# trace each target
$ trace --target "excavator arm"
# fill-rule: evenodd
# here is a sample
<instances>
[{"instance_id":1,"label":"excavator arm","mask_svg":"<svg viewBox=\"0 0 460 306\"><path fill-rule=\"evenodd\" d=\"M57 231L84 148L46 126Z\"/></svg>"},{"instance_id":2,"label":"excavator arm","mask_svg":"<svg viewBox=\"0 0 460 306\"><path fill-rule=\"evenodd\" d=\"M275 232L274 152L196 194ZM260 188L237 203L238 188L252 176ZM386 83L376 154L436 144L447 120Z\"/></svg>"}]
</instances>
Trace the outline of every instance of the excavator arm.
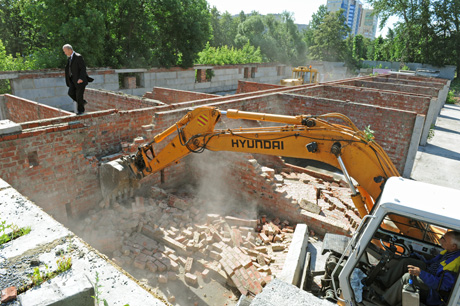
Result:
<instances>
[{"instance_id":1,"label":"excavator arm","mask_svg":"<svg viewBox=\"0 0 460 306\"><path fill-rule=\"evenodd\" d=\"M174 163L191 153L198 153L204 150L254 153L316 160L326 163L342 170L352 190L352 199L362 217L367 214L380 194L385 180L390 176L400 176L393 164L381 147L362 131L358 130L349 118L341 114L335 113L316 116L305 115L291 116L255 113L235 110L222 111L212 107L198 107L187 114L174 125L158 135L149 143L139 147L137 154L123 159L123 165L128 166L135 178L140 179L157 172ZM244 119L279 123L280 125L269 127L226 129L213 129L223 115L230 119ZM159 152L155 152L154 145L159 143L169 136L177 132L176 136L170 141ZM325 120L332 118L343 121L344 125L332 123ZM351 178L359 183L355 188Z\"/></svg>"}]
</instances>

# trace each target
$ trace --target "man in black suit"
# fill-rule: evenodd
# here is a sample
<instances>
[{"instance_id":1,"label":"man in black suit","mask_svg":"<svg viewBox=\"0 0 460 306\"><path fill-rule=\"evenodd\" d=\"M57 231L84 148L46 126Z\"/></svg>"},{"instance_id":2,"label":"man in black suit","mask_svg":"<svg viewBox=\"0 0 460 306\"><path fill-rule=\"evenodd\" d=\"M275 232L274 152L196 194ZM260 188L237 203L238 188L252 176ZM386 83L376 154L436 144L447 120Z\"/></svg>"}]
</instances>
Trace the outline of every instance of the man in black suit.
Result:
<instances>
[{"instance_id":1,"label":"man in black suit","mask_svg":"<svg viewBox=\"0 0 460 306\"><path fill-rule=\"evenodd\" d=\"M68 61L65 70L65 75L66 85L69 87L68 94L73 100L77 102L77 115L82 115L85 111L84 105L88 103L84 98L84 94L85 88L88 84L88 82L92 82L94 80L89 77L86 71L86 66L83 57L78 53L74 52L72 46L68 44L63 46L63 51L68 58Z\"/></svg>"}]
</instances>

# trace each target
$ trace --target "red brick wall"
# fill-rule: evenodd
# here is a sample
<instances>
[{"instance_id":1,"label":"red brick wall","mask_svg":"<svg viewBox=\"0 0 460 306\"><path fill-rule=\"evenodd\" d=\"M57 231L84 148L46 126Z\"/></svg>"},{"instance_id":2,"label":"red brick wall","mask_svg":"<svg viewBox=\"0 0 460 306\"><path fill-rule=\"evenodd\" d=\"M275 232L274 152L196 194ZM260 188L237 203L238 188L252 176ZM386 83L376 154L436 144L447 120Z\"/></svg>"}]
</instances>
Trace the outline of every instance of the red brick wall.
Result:
<instances>
[{"instance_id":1,"label":"red brick wall","mask_svg":"<svg viewBox=\"0 0 460 306\"><path fill-rule=\"evenodd\" d=\"M4 109L6 113L4 114L6 118L14 122L19 123L50 118L65 116L71 115L72 113L49 106L35 102L22 98L8 94L4 94Z\"/></svg>"},{"instance_id":2,"label":"red brick wall","mask_svg":"<svg viewBox=\"0 0 460 306\"><path fill-rule=\"evenodd\" d=\"M196 186L195 190L202 197L209 200L203 203L201 209L214 213L227 214L234 211L238 212L247 211L247 219L254 219L264 214L272 218L278 217L282 220L288 220L291 224L300 223L307 223L312 230L321 235L327 232L342 234L350 234L350 227L346 221L341 224L324 216L316 215L302 210L297 201L286 198L287 194L276 191L276 183L262 174L260 163L249 161L254 158L251 154L228 152L206 152L192 155L189 169L190 175L190 182Z\"/></svg>"},{"instance_id":3,"label":"red brick wall","mask_svg":"<svg viewBox=\"0 0 460 306\"><path fill-rule=\"evenodd\" d=\"M431 87L425 87L409 85L400 85L393 83L388 83L368 81L356 80L351 80L344 82L335 82L335 84L351 86L371 88L379 89L384 90L396 91L408 93L419 94L437 97L438 95L438 89Z\"/></svg>"},{"instance_id":4,"label":"red brick wall","mask_svg":"<svg viewBox=\"0 0 460 306\"><path fill-rule=\"evenodd\" d=\"M143 136L150 140L157 131L164 130L166 126L156 125L155 132L147 132L142 126L152 124L153 108L133 111L109 111L79 116L77 122L74 116L61 119L46 120L23 125L23 132L16 135L0 137L0 176L20 192L27 196L61 221L65 221L67 216L65 205L69 202L73 215L79 215L88 211L98 204L102 197L99 185L98 173L99 157L121 151L121 142L131 142L136 136ZM174 166L165 170L165 177L171 180L181 178ZM34 132L29 128L35 127Z\"/></svg>"},{"instance_id":5,"label":"red brick wall","mask_svg":"<svg viewBox=\"0 0 460 306\"><path fill-rule=\"evenodd\" d=\"M280 95L284 102L277 104L282 109L288 109L290 113L289 115L306 114L314 115L335 112L341 113L349 117L354 123L358 129L363 130L370 125L371 129L375 131L374 135L377 143L382 146L400 173L403 172L417 113L369 105L357 103L340 101L314 97L306 97L287 95Z\"/></svg>"},{"instance_id":6,"label":"red brick wall","mask_svg":"<svg viewBox=\"0 0 460 306\"><path fill-rule=\"evenodd\" d=\"M375 132L376 140L381 144L401 171L406 157L408 144L415 119L415 113L398 111L392 109L354 103L348 103L321 98L301 97L295 95L269 94L277 89L272 89L267 92L246 94L187 102L166 106L149 107L138 110L119 111L115 110L97 112L77 117L73 116L23 123L23 132L17 135L0 137L0 176L17 189L60 220L65 220L66 216L65 204L69 203L73 214L78 215L87 212L101 200L98 176L98 158L121 151L121 142L131 142L135 137L143 136L149 141L155 135L172 125L185 114L186 110L173 110L176 108L209 103L221 109L233 108L249 111L295 115L302 114L321 114L334 111L346 114L362 129L369 124ZM122 95L87 89L89 105L99 103L110 109L126 102L126 107L131 107L132 99ZM168 182L185 179L187 159L183 159L179 165L165 169L165 177ZM280 201L280 212L290 215L292 210L283 212L284 203L282 198L274 198ZM149 178L154 182L159 182L159 173ZM267 186L260 183L260 192ZM249 179L243 183L249 187Z\"/></svg>"},{"instance_id":7,"label":"red brick wall","mask_svg":"<svg viewBox=\"0 0 460 306\"><path fill-rule=\"evenodd\" d=\"M430 82L425 79L425 80L404 79L399 79L380 77L377 77L373 78L374 83L375 82L383 82L396 84L396 83L400 85L409 85L427 87L432 87L438 89L442 89L443 85L444 84L438 83Z\"/></svg>"},{"instance_id":8,"label":"red brick wall","mask_svg":"<svg viewBox=\"0 0 460 306\"><path fill-rule=\"evenodd\" d=\"M257 82L240 81L239 79L238 84L237 90L236 92L237 94L241 93L245 93L254 92L258 91L271 89L284 88L284 86L271 84L255 83Z\"/></svg>"},{"instance_id":9,"label":"red brick wall","mask_svg":"<svg viewBox=\"0 0 460 306\"><path fill-rule=\"evenodd\" d=\"M384 76L382 76L389 79L400 80L408 80L419 81L442 84L443 86L447 84L448 80L439 78L426 77L420 76L416 76L401 74L389 74Z\"/></svg>"},{"instance_id":10,"label":"red brick wall","mask_svg":"<svg viewBox=\"0 0 460 306\"><path fill-rule=\"evenodd\" d=\"M412 94L411 95L398 92L383 91L374 89L350 87L344 86L331 86L325 85L323 86L313 87L300 90L296 92L302 95L322 97L324 98L355 102L372 105L398 109L402 110L413 111L420 114L427 115L428 109L432 97Z\"/></svg>"},{"instance_id":11,"label":"red brick wall","mask_svg":"<svg viewBox=\"0 0 460 306\"><path fill-rule=\"evenodd\" d=\"M85 111L90 112L112 109L126 110L130 110L143 108L155 106L160 105L157 102L135 96L113 92L101 90L96 89L86 88L85 93L85 99L89 102L85 107Z\"/></svg>"},{"instance_id":12,"label":"red brick wall","mask_svg":"<svg viewBox=\"0 0 460 306\"><path fill-rule=\"evenodd\" d=\"M195 100L208 99L217 97L221 97L218 95L210 94L195 92L187 91L172 89L158 87L154 87L152 92L148 92L144 94L144 98L147 98L157 100L167 104L172 104L181 102L185 102Z\"/></svg>"}]
</instances>

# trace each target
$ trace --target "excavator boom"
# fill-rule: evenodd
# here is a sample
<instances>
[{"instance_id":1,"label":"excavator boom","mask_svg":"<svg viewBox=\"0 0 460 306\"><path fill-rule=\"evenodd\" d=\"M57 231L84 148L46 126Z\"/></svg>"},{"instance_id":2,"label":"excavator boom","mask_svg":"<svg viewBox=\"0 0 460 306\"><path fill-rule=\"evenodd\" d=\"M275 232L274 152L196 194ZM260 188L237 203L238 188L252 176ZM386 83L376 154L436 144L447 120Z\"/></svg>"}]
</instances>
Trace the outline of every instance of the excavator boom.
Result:
<instances>
[{"instance_id":1,"label":"excavator boom","mask_svg":"<svg viewBox=\"0 0 460 306\"><path fill-rule=\"evenodd\" d=\"M356 128L349 118L341 114L335 113L316 116L305 115L293 116L266 114L233 110L222 111L212 107L199 107L188 113L174 125L158 135L149 143L139 147L137 154L124 158L122 164L128 167L135 178L140 179L157 172L174 163L191 153L199 153L206 149L213 151L226 151L252 153L317 160L341 169L347 179L352 190L352 198L361 216L367 215L380 193L384 182L390 176L400 176L393 164L381 147L362 131ZM279 123L279 125L267 127L228 129L213 129L223 115L230 119L241 119ZM162 149L157 153L153 146L176 132L175 137ZM341 120L345 125L331 123L325 119ZM351 177L358 182L357 188L352 184Z\"/></svg>"}]
</instances>

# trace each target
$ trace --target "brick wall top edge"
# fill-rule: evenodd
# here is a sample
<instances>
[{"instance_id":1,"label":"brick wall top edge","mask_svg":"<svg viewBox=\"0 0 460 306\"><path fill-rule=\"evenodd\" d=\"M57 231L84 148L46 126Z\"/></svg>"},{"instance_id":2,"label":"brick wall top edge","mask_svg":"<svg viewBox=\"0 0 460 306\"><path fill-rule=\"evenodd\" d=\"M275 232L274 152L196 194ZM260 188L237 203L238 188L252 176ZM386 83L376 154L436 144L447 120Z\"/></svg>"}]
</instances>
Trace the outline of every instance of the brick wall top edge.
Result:
<instances>
[{"instance_id":1,"label":"brick wall top edge","mask_svg":"<svg viewBox=\"0 0 460 306\"><path fill-rule=\"evenodd\" d=\"M73 114L73 113L47 105L43 104L20 97L9 94L5 94L4 96L6 97L7 101L11 99L12 100L18 100L22 102L23 103L28 103L36 105L42 108L52 110L59 113L63 113L65 115L69 115Z\"/></svg>"},{"instance_id":2,"label":"brick wall top edge","mask_svg":"<svg viewBox=\"0 0 460 306\"><path fill-rule=\"evenodd\" d=\"M189 93L199 95L205 94L206 95L218 97L222 97L221 96L213 94L203 93L186 90L175 89L173 88L168 88L155 86L153 89L152 94L155 89L160 89L164 91L176 92L185 93Z\"/></svg>"},{"instance_id":3,"label":"brick wall top edge","mask_svg":"<svg viewBox=\"0 0 460 306\"><path fill-rule=\"evenodd\" d=\"M431 99L431 96L423 94L416 93L412 93L397 91L395 91L380 89L375 88L359 87L347 85L342 85L338 84L336 85L326 85L325 88L326 90L330 88L346 88L352 90L354 90L360 92L378 92L384 94L388 94L404 96L416 96L417 98L424 99Z\"/></svg>"},{"instance_id":4,"label":"brick wall top edge","mask_svg":"<svg viewBox=\"0 0 460 306\"><path fill-rule=\"evenodd\" d=\"M109 115L113 114L118 112L118 110L111 109L113 110L107 110L88 113L77 117L73 115L55 118L38 120L21 123L23 130L26 130L30 128L47 127L53 125L59 125L64 124L70 122L76 121Z\"/></svg>"},{"instance_id":5,"label":"brick wall top edge","mask_svg":"<svg viewBox=\"0 0 460 306\"><path fill-rule=\"evenodd\" d=\"M286 94L282 96L280 96L284 99L288 99L289 97L293 97L298 98L303 100L324 101L334 103L338 103L344 105L344 104L349 105L356 105L361 107L378 109L385 110L393 112L397 112L408 113L412 114L417 115L417 113L412 111L398 109L367 104L355 102L348 102L341 100L330 99L326 98L316 97L306 96L291 94Z\"/></svg>"},{"instance_id":6,"label":"brick wall top edge","mask_svg":"<svg viewBox=\"0 0 460 306\"><path fill-rule=\"evenodd\" d=\"M398 84L398 82L404 82L407 84L400 84L403 85L410 85L428 87L439 89L443 87L443 84L434 82L431 82L427 80L416 80L406 79L388 78L376 77L374 80L378 82L386 82L394 84Z\"/></svg>"}]
</instances>

